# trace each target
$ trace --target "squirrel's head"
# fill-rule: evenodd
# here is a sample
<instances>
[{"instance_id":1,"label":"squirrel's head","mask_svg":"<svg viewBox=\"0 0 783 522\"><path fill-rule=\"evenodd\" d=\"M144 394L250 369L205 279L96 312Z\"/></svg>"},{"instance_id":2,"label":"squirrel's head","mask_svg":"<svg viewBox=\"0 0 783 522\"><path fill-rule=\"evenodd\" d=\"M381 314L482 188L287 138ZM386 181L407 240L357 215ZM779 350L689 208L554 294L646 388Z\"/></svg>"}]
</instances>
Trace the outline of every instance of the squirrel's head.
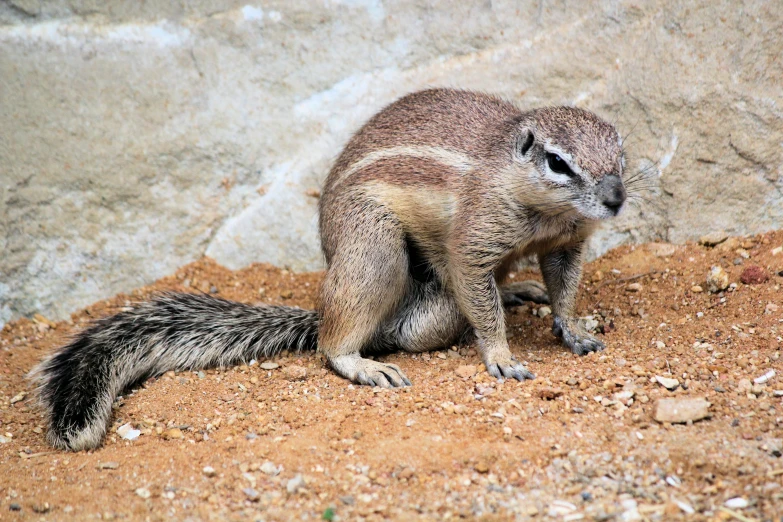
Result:
<instances>
[{"instance_id":1,"label":"squirrel's head","mask_svg":"<svg viewBox=\"0 0 783 522\"><path fill-rule=\"evenodd\" d=\"M520 194L523 200L544 214L553 215L572 215L591 220L605 219L617 215L626 199L626 191L623 181L624 158L620 140L614 126L604 121L591 112L578 108L561 106L538 109L525 114L514 128L513 159L516 168L525 170L526 184L521 189L528 194Z\"/></svg>"}]
</instances>

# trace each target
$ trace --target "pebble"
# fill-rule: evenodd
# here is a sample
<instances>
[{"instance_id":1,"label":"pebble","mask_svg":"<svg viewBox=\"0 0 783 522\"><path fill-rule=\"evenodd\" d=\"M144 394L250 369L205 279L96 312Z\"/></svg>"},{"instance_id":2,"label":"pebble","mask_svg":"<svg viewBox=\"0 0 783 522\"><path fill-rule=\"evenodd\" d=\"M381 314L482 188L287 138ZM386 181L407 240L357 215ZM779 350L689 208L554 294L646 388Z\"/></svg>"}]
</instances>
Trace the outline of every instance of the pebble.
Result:
<instances>
[{"instance_id":1,"label":"pebble","mask_svg":"<svg viewBox=\"0 0 783 522\"><path fill-rule=\"evenodd\" d=\"M537 396L545 400L553 400L559 396L563 395L563 390L557 388L551 387L543 387L537 391Z\"/></svg>"},{"instance_id":2,"label":"pebble","mask_svg":"<svg viewBox=\"0 0 783 522\"><path fill-rule=\"evenodd\" d=\"M281 469L273 464L272 462L266 461L259 468L261 472L271 476L277 476L281 471Z\"/></svg>"},{"instance_id":3,"label":"pebble","mask_svg":"<svg viewBox=\"0 0 783 522\"><path fill-rule=\"evenodd\" d=\"M143 499L149 499L151 496L151 492L146 488L137 488L135 491L136 495L142 498Z\"/></svg>"},{"instance_id":4,"label":"pebble","mask_svg":"<svg viewBox=\"0 0 783 522\"><path fill-rule=\"evenodd\" d=\"M578 324L588 332L595 332L599 326L599 322L591 315L585 316L578 319Z\"/></svg>"},{"instance_id":5,"label":"pebble","mask_svg":"<svg viewBox=\"0 0 783 522\"><path fill-rule=\"evenodd\" d=\"M729 499L724 502L724 506L733 509L740 509L748 507L749 504L747 500L742 497L736 497Z\"/></svg>"},{"instance_id":6,"label":"pebble","mask_svg":"<svg viewBox=\"0 0 783 522\"><path fill-rule=\"evenodd\" d=\"M113 470L118 469L120 463L111 461L109 462L104 462L100 463L97 467L99 469L108 469Z\"/></svg>"},{"instance_id":7,"label":"pebble","mask_svg":"<svg viewBox=\"0 0 783 522\"><path fill-rule=\"evenodd\" d=\"M290 381L298 381L305 380L307 376L307 368L297 365L288 365L281 369L286 379Z\"/></svg>"},{"instance_id":8,"label":"pebble","mask_svg":"<svg viewBox=\"0 0 783 522\"><path fill-rule=\"evenodd\" d=\"M626 291L631 292L640 292L642 289L642 285L639 283L631 283L626 286Z\"/></svg>"},{"instance_id":9,"label":"pebble","mask_svg":"<svg viewBox=\"0 0 783 522\"><path fill-rule=\"evenodd\" d=\"M717 244L717 249L723 252L727 252L736 250L742 245L738 238L734 237L728 237L725 241L718 245Z\"/></svg>"},{"instance_id":10,"label":"pebble","mask_svg":"<svg viewBox=\"0 0 783 522\"><path fill-rule=\"evenodd\" d=\"M124 439L129 440L133 440L137 439L140 435L141 431L133 428L132 424L126 423L119 427L116 431L119 436Z\"/></svg>"},{"instance_id":11,"label":"pebble","mask_svg":"<svg viewBox=\"0 0 783 522\"><path fill-rule=\"evenodd\" d=\"M703 288L699 285L693 285L690 290L694 293L699 293L703 292Z\"/></svg>"},{"instance_id":12,"label":"pebble","mask_svg":"<svg viewBox=\"0 0 783 522\"><path fill-rule=\"evenodd\" d=\"M779 307L777 304L769 302L765 307L765 313L767 314L771 314L778 311Z\"/></svg>"},{"instance_id":13,"label":"pebble","mask_svg":"<svg viewBox=\"0 0 783 522\"><path fill-rule=\"evenodd\" d=\"M763 441L763 443L758 447L762 450L777 458L781 457L783 454L783 438L768 438Z\"/></svg>"},{"instance_id":14,"label":"pebble","mask_svg":"<svg viewBox=\"0 0 783 522\"><path fill-rule=\"evenodd\" d=\"M477 373L477 367L474 365L461 365L454 371L458 376L464 379L469 378L473 376Z\"/></svg>"},{"instance_id":15,"label":"pebble","mask_svg":"<svg viewBox=\"0 0 783 522\"><path fill-rule=\"evenodd\" d=\"M248 500L255 502L259 500L260 499L260 495L258 491L253 488L245 488L242 490Z\"/></svg>"},{"instance_id":16,"label":"pebble","mask_svg":"<svg viewBox=\"0 0 783 522\"><path fill-rule=\"evenodd\" d=\"M305 487L305 481L301 474L297 474L295 477L287 481L286 489L289 494L293 494Z\"/></svg>"},{"instance_id":17,"label":"pebble","mask_svg":"<svg viewBox=\"0 0 783 522\"><path fill-rule=\"evenodd\" d=\"M184 439L184 434L180 428L171 428L166 430L161 433L161 437L167 440L178 439Z\"/></svg>"},{"instance_id":18,"label":"pebble","mask_svg":"<svg viewBox=\"0 0 783 522\"><path fill-rule=\"evenodd\" d=\"M653 417L657 422L681 423L685 423L689 421L697 421L705 418L709 416L709 411L710 403L703 398L666 398L657 400L654 410Z\"/></svg>"},{"instance_id":19,"label":"pebble","mask_svg":"<svg viewBox=\"0 0 783 522\"><path fill-rule=\"evenodd\" d=\"M279 368L279 364L274 362L264 362L259 365L261 369L268 370L273 370Z\"/></svg>"},{"instance_id":20,"label":"pebble","mask_svg":"<svg viewBox=\"0 0 783 522\"><path fill-rule=\"evenodd\" d=\"M752 381L756 384L763 384L767 382L771 379L776 375L775 369L771 369L764 374L756 378Z\"/></svg>"},{"instance_id":21,"label":"pebble","mask_svg":"<svg viewBox=\"0 0 783 522\"><path fill-rule=\"evenodd\" d=\"M21 511L22 507L19 503L11 503L9 507L10 510L13 511Z\"/></svg>"},{"instance_id":22,"label":"pebble","mask_svg":"<svg viewBox=\"0 0 783 522\"><path fill-rule=\"evenodd\" d=\"M710 247L713 247L727 240L729 236L725 231L721 230L719 231L715 231L702 236L699 239L699 244Z\"/></svg>"},{"instance_id":23,"label":"pebble","mask_svg":"<svg viewBox=\"0 0 783 522\"><path fill-rule=\"evenodd\" d=\"M566 501L560 500L556 500L551 503L549 507L548 514L551 517L558 517L562 516L567 515L576 511L576 506Z\"/></svg>"},{"instance_id":24,"label":"pebble","mask_svg":"<svg viewBox=\"0 0 783 522\"><path fill-rule=\"evenodd\" d=\"M12 441L12 439L3 435L0 435L0 443L3 444L8 443Z\"/></svg>"},{"instance_id":25,"label":"pebble","mask_svg":"<svg viewBox=\"0 0 783 522\"><path fill-rule=\"evenodd\" d=\"M742 394L750 393L752 386L750 379L744 378L740 379L737 385L737 391Z\"/></svg>"},{"instance_id":26,"label":"pebble","mask_svg":"<svg viewBox=\"0 0 783 522\"><path fill-rule=\"evenodd\" d=\"M685 513L689 515L691 515L695 514L695 509L689 504L684 501L678 499L672 498L673 502L677 505L677 507Z\"/></svg>"},{"instance_id":27,"label":"pebble","mask_svg":"<svg viewBox=\"0 0 783 522\"><path fill-rule=\"evenodd\" d=\"M19 393L12 398L11 397L10 404L12 405L25 399L27 393L23 391Z\"/></svg>"},{"instance_id":28,"label":"pebble","mask_svg":"<svg viewBox=\"0 0 783 522\"><path fill-rule=\"evenodd\" d=\"M538 314L537 312L538 317L543 318L548 317L546 316L551 315L552 311L550 307L546 306L543 306L538 309Z\"/></svg>"},{"instance_id":29,"label":"pebble","mask_svg":"<svg viewBox=\"0 0 783 522\"><path fill-rule=\"evenodd\" d=\"M680 384L677 379L669 378L658 376L656 376L655 379L657 382L666 388L671 391L675 390Z\"/></svg>"},{"instance_id":30,"label":"pebble","mask_svg":"<svg viewBox=\"0 0 783 522\"><path fill-rule=\"evenodd\" d=\"M397 477L401 479L411 479L415 474L415 470L411 467L406 467L398 473Z\"/></svg>"},{"instance_id":31,"label":"pebble","mask_svg":"<svg viewBox=\"0 0 783 522\"><path fill-rule=\"evenodd\" d=\"M774 256L779 254L783 252L783 246L780 246L776 247L771 250L771 254Z\"/></svg>"},{"instance_id":32,"label":"pebble","mask_svg":"<svg viewBox=\"0 0 783 522\"><path fill-rule=\"evenodd\" d=\"M32 510L36 513L43 514L48 513L51 509L51 505L47 502L46 502L39 504L37 503L32 505Z\"/></svg>"},{"instance_id":33,"label":"pebble","mask_svg":"<svg viewBox=\"0 0 783 522\"><path fill-rule=\"evenodd\" d=\"M205 466L202 470L202 472L205 476L210 477L214 477L216 474L216 470L211 466Z\"/></svg>"},{"instance_id":34,"label":"pebble","mask_svg":"<svg viewBox=\"0 0 783 522\"><path fill-rule=\"evenodd\" d=\"M713 266L710 271L707 277L707 285L709 292L714 293L720 292L728 288L729 284L729 277L725 270L719 266Z\"/></svg>"},{"instance_id":35,"label":"pebble","mask_svg":"<svg viewBox=\"0 0 783 522\"><path fill-rule=\"evenodd\" d=\"M767 273L762 267L755 265L750 265L745 268L742 273L740 277L741 282L748 285L753 284L759 284L764 283L769 280L769 275Z\"/></svg>"}]
</instances>

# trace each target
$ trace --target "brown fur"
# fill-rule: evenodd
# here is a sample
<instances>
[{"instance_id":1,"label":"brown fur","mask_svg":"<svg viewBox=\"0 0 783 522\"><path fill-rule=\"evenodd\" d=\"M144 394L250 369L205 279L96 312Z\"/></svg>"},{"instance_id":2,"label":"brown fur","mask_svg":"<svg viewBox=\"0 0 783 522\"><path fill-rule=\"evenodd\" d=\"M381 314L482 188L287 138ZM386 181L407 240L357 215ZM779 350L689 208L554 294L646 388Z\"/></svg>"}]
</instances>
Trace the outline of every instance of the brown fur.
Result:
<instances>
[{"instance_id":1,"label":"brown fur","mask_svg":"<svg viewBox=\"0 0 783 522\"><path fill-rule=\"evenodd\" d=\"M376 115L349 141L327 178L320 205L320 231L328 268L321 295L319 347L339 374L362 384L397 386L409 383L398 367L360 358L360 353L384 346L419 351L437 348L457 339L469 324L476 333L484 362L492 375L525 379L533 376L511 356L506 339L503 304L522 299L546 300L544 289L530 281L502 289L499 284L520 256L537 254L555 316L554 332L577 354L601 349L604 345L579 329L572 315L585 243L598 221L615 214L626 197L622 181L622 151L615 128L588 111L569 107L553 107L524 112L512 104L486 94L435 88L405 96ZM565 175L548 166L554 154L564 157L570 168Z\"/></svg>"}]
</instances>

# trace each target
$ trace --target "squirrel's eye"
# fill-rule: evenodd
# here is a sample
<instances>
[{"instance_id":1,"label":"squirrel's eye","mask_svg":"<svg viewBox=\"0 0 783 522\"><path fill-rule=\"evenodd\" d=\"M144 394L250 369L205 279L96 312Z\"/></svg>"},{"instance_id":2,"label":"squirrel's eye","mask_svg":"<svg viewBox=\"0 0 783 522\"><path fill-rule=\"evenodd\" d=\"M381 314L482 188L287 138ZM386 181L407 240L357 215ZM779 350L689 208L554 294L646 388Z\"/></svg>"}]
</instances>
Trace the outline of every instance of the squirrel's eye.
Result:
<instances>
[{"instance_id":1,"label":"squirrel's eye","mask_svg":"<svg viewBox=\"0 0 783 522\"><path fill-rule=\"evenodd\" d=\"M570 176L574 175L573 171L570 169L568 165L559 155L551 153L547 153L546 157L549 168L555 173L560 174L564 174Z\"/></svg>"}]
</instances>

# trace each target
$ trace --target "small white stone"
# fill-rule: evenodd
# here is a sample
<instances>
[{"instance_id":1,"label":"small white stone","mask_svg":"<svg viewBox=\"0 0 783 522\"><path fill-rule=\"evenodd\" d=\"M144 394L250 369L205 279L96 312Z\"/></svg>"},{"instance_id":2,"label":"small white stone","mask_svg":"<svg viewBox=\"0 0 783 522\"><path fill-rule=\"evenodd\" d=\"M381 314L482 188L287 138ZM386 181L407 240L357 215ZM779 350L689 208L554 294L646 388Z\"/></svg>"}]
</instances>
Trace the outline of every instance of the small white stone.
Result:
<instances>
[{"instance_id":1,"label":"small white stone","mask_svg":"<svg viewBox=\"0 0 783 522\"><path fill-rule=\"evenodd\" d=\"M724 504L726 507L734 509L740 509L748 507L749 503L745 498L740 497L736 497L727 500Z\"/></svg>"},{"instance_id":2,"label":"small white stone","mask_svg":"<svg viewBox=\"0 0 783 522\"><path fill-rule=\"evenodd\" d=\"M663 377L661 376L656 376L655 379L661 385L670 390L675 390L680 384L677 379Z\"/></svg>"},{"instance_id":3,"label":"small white stone","mask_svg":"<svg viewBox=\"0 0 783 522\"><path fill-rule=\"evenodd\" d=\"M149 499L151 496L151 492L146 488L141 487L143 488L137 488L135 491L136 495L144 499Z\"/></svg>"},{"instance_id":4,"label":"small white stone","mask_svg":"<svg viewBox=\"0 0 783 522\"><path fill-rule=\"evenodd\" d=\"M695 509L689 504L681 500L674 498L673 499L674 503L685 513L690 515L695 514Z\"/></svg>"},{"instance_id":5,"label":"small white stone","mask_svg":"<svg viewBox=\"0 0 783 522\"><path fill-rule=\"evenodd\" d=\"M271 476L275 476L279 474L281 470L270 461L265 461L259 469L264 473Z\"/></svg>"},{"instance_id":6,"label":"small white stone","mask_svg":"<svg viewBox=\"0 0 783 522\"><path fill-rule=\"evenodd\" d=\"M754 379L754 383L757 384L763 384L767 382L771 379L776 375L775 369L771 369L764 374Z\"/></svg>"},{"instance_id":7,"label":"small white stone","mask_svg":"<svg viewBox=\"0 0 783 522\"><path fill-rule=\"evenodd\" d=\"M280 365L274 362L264 362L259 365L261 369L268 370L273 370L278 368L279 366Z\"/></svg>"},{"instance_id":8,"label":"small white stone","mask_svg":"<svg viewBox=\"0 0 783 522\"><path fill-rule=\"evenodd\" d=\"M675 475L669 475L671 476L667 476L665 480L667 484L668 484L673 487L679 488L680 487L682 483L681 479Z\"/></svg>"},{"instance_id":9,"label":"small white stone","mask_svg":"<svg viewBox=\"0 0 783 522\"><path fill-rule=\"evenodd\" d=\"M134 429L131 423L126 423L119 427L116 431L119 436L124 439L129 440L133 440L137 439L140 435L141 431L137 429Z\"/></svg>"},{"instance_id":10,"label":"small white stone","mask_svg":"<svg viewBox=\"0 0 783 522\"><path fill-rule=\"evenodd\" d=\"M572 513L577 510L575 505L563 500L555 500L550 504L549 511L549 516L556 517L566 515Z\"/></svg>"},{"instance_id":11,"label":"small white stone","mask_svg":"<svg viewBox=\"0 0 783 522\"><path fill-rule=\"evenodd\" d=\"M205 466L202 470L203 474L208 477L212 477L216 475L216 471L213 467L209 466Z\"/></svg>"},{"instance_id":12,"label":"small white stone","mask_svg":"<svg viewBox=\"0 0 783 522\"><path fill-rule=\"evenodd\" d=\"M543 318L548 317L546 316L551 315L552 311L550 307L546 306L545 306L538 308L538 317Z\"/></svg>"}]
</instances>

